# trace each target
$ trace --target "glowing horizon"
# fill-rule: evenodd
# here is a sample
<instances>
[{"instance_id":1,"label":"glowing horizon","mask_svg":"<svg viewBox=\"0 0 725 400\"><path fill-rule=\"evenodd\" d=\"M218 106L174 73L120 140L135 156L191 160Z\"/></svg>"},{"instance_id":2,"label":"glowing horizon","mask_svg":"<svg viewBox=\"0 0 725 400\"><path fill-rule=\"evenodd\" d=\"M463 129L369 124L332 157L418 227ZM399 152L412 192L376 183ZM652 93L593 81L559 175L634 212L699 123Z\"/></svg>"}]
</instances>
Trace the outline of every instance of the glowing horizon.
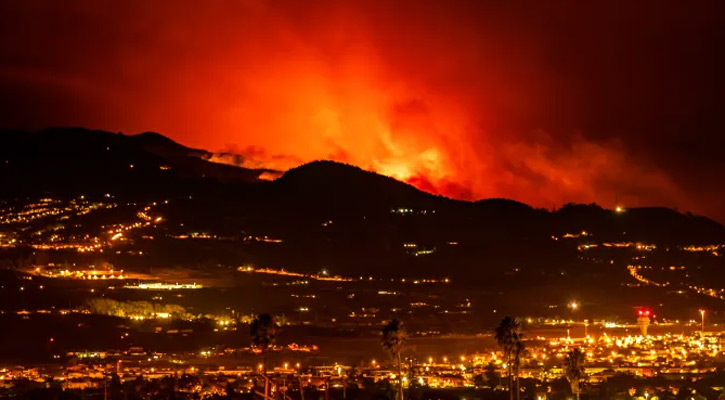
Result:
<instances>
[{"instance_id":1,"label":"glowing horizon","mask_svg":"<svg viewBox=\"0 0 725 400\"><path fill-rule=\"evenodd\" d=\"M2 110L0 126L34 129L60 125L129 132L156 131L186 145L242 155L244 166L285 170L310 161L324 159L347 163L410 183L421 190L460 199L504 197L547 208L568 202L668 206L724 219L720 206L725 198L710 182L725 177L725 166L718 154L722 118L715 112L719 101L708 77L715 65L710 47L689 45L709 39L707 27L719 26L718 14L704 7L687 10L701 16L698 25L680 25L680 7L618 9L585 4L516 6L477 2L451 4L369 0L357 3L323 1L314 3L245 1L200 9L194 2L179 1L172 7L146 1L110 7L87 0L79 0L46 15L23 2L5 6L8 23L3 29L17 34L0 36L0 49L9 61L0 66L0 80L12 100ZM675 30L682 40L652 39ZM108 30L107 19L119 21ZM606 64L606 59L630 61Z\"/></svg>"}]
</instances>

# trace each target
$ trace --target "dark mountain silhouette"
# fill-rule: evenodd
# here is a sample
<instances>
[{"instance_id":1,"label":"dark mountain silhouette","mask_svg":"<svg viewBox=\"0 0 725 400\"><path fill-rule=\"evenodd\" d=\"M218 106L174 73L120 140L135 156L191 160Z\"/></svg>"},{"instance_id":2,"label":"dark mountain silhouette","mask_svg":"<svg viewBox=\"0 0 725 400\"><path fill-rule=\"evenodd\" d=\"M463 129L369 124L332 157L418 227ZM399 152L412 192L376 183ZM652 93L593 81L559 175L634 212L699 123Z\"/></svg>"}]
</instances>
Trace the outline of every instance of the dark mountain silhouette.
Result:
<instances>
[{"instance_id":1,"label":"dark mountain silhouette","mask_svg":"<svg viewBox=\"0 0 725 400\"><path fill-rule=\"evenodd\" d=\"M317 274L323 268L334 274L357 276L436 278L449 277L456 286L451 292L471 300L490 316L493 308L504 312L511 301L502 294L510 294L516 304L536 312L537 308L574 298L585 299L604 316L614 308L628 312L633 304L670 304L703 306L701 297L694 297L688 285L709 286L709 282L723 281L722 254L712 251L693 253L682 250L690 244L725 244L725 228L709 218L657 207L630 208L617 213L594 204L568 204L555 211L540 209L509 199L487 199L473 202L456 200L423 192L406 183L349 165L328 161L316 161L291 169L272 182L259 179L267 171L241 168L207 161L215 155L203 150L186 147L154 132L131 135L74 128L55 128L37 132L0 131L0 206L5 209L42 197L99 199L116 203L119 214L123 204L164 200L153 210L163 217L164 223L133 234L113 252L103 254L111 263L133 268L170 266L211 272L218 268L249 264ZM637 282L626 267L634 262L653 266L647 277L672 282L672 286L654 288ZM87 215L98 227L112 222L104 211ZM81 221L71 228L78 234L99 234ZM81 262L83 255L63 253L52 256ZM194 233L216 235L219 240L194 240ZM4 252L32 252L32 248L0 249L0 261ZM43 220L18 234L28 234L51 220ZM143 251L144 257L124 255L124 250ZM670 265L688 265L687 271L670 270ZM649 250L640 250L635 243L650 244ZM3 225L0 230L13 232L14 226ZM617 242L622 247L604 246L604 242Z\"/></svg>"},{"instance_id":2,"label":"dark mountain silhouette","mask_svg":"<svg viewBox=\"0 0 725 400\"><path fill-rule=\"evenodd\" d=\"M458 221L459 226L474 224L478 230L515 231L522 233L541 232L578 232L589 229L603 239L616 240L627 238L637 241L649 240L670 243L695 242L706 242L725 238L725 229L719 223L705 217L681 213L665 207L644 207L627 209L620 213L605 209L595 204L567 204L557 211L551 212L508 199L487 199L474 202L459 201L423 192L403 182L349 165L330 161L315 161L287 171L284 176L273 183L275 195L280 197L280 204L310 213L332 214L386 212L399 208L430 211L434 210Z\"/></svg>"},{"instance_id":3,"label":"dark mountain silhouette","mask_svg":"<svg viewBox=\"0 0 725 400\"><path fill-rule=\"evenodd\" d=\"M434 209L460 202L423 192L410 185L376 173L363 170L357 167L330 161L315 161L289 170L282 177L271 184L273 196L278 197L289 207L311 213L321 214L376 213L387 213L396 208Z\"/></svg>"},{"instance_id":4,"label":"dark mountain silhouette","mask_svg":"<svg viewBox=\"0 0 725 400\"><path fill-rule=\"evenodd\" d=\"M134 135L127 136L128 141L135 144L142 149L162 157L174 158L190 156L203 157L210 153L204 150L194 149L182 145L156 132L144 132Z\"/></svg>"},{"instance_id":5,"label":"dark mountain silhouette","mask_svg":"<svg viewBox=\"0 0 725 400\"><path fill-rule=\"evenodd\" d=\"M557 230L563 232L579 232L588 230L596 233L601 239L614 240L621 238L636 241L653 241L665 244L676 244L686 242L698 243L716 240L722 240L724 232L723 226L713 220L703 217L690 214L683 214L671 209L662 207L644 207L627 209L620 213L605 209L595 204L567 204L553 214Z\"/></svg>"},{"instance_id":6,"label":"dark mountain silhouette","mask_svg":"<svg viewBox=\"0 0 725 400\"><path fill-rule=\"evenodd\" d=\"M129 135L76 128L53 128L37 132L27 132L15 130L0 130L0 174L4 182L0 191L5 196L14 196L26 194L55 193L71 195L106 192L132 195L151 195L159 193L179 194L191 191L196 191L226 183L253 183L265 171L240 168L206 161L200 158L209 154L205 151L185 147L157 133L148 132L137 135Z\"/></svg>"},{"instance_id":7,"label":"dark mountain silhouette","mask_svg":"<svg viewBox=\"0 0 725 400\"><path fill-rule=\"evenodd\" d=\"M432 237L455 236L474 237L482 240L494 238L535 237L548 238L552 235L589 230L600 239L646 241L669 243L711 243L725 240L724 226L708 218L681 213L667 208L631 208L620 214L594 205L567 205L554 212L534 208L522 203L505 199L490 199L473 202L459 201L423 192L403 182L349 165L330 161L315 161L290 170L274 182L263 182L258 178L265 170L248 169L205 161L211 153L181 145L158 133L150 132L133 135L75 128L53 128L36 132L13 130L0 131L0 196L4 198L48 194L69 195L110 193L132 197L157 198L193 195L204 200L205 208L224 215L226 219L263 219L273 225L283 225L294 219L319 221L338 218L385 218L407 213L414 217L416 228L427 232L420 235Z\"/></svg>"}]
</instances>

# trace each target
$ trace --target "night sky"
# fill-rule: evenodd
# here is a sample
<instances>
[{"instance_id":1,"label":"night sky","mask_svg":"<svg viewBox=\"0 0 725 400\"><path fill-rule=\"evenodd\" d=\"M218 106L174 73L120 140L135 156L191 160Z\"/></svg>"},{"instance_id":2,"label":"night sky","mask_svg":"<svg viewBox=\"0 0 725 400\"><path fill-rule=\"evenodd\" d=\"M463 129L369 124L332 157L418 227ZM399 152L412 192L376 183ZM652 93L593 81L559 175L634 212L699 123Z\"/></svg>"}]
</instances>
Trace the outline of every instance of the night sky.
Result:
<instances>
[{"instance_id":1,"label":"night sky","mask_svg":"<svg viewBox=\"0 0 725 400\"><path fill-rule=\"evenodd\" d=\"M421 189L463 199L506 197L549 208L568 202L596 202L611 208L618 202L626 206L661 205L708 215L725 222L725 83L725 1L630 2L459 1L385 0L363 1L100 1L3 0L0 4L0 127L36 129L63 124L130 133L154 130L190 146L245 155L245 165L286 168L317 159L335 159L411 182Z\"/></svg>"}]
</instances>

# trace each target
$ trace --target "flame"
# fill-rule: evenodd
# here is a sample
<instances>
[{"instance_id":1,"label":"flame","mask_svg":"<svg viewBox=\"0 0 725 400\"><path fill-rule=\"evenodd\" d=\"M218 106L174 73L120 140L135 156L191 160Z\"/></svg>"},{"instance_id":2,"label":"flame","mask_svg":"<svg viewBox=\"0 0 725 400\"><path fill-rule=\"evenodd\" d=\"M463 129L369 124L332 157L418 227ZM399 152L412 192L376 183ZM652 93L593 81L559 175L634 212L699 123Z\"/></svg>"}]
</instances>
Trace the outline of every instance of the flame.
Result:
<instances>
[{"instance_id":1,"label":"flame","mask_svg":"<svg viewBox=\"0 0 725 400\"><path fill-rule=\"evenodd\" d=\"M538 7L511 7L482 2L331 2L239 1L204 8L191 1L178 1L171 8L162 2L123 3L111 9L91 0L80 0L57 10L64 18L35 18L36 8L18 3L5 20L30 24L7 29L32 33L25 42L0 39L0 50L30 67L0 68L0 84L9 82L32 99L32 120L51 125L78 125L130 132L157 130L184 144L243 156L218 156L214 160L282 171L308 161L328 159L349 163L408 182L424 190L458 198L508 197L549 208L569 201L614 204L618 200L628 205L694 203L662 167L631 151L626 143L580 130L598 103L582 103L581 88L555 61L588 55L589 43L563 53L545 39L558 38L536 11ZM569 27L587 29L591 26L578 20L562 21ZM105 24L111 14L121 22L111 29ZM31 41L39 39L46 44L40 52ZM50 101L51 107L35 106L40 101ZM600 64L599 46L594 61ZM593 80L587 69L586 82Z\"/></svg>"}]
</instances>

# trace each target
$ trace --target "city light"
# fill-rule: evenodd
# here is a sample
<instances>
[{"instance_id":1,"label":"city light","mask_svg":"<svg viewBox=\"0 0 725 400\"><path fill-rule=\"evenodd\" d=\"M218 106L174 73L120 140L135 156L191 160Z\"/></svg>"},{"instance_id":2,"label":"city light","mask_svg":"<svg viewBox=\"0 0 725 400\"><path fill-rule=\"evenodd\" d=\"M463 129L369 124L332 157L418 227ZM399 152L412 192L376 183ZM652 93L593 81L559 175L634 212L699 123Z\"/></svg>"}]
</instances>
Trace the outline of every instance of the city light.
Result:
<instances>
[{"instance_id":1,"label":"city light","mask_svg":"<svg viewBox=\"0 0 725 400\"><path fill-rule=\"evenodd\" d=\"M394 1L17 1L0 1L0 88L0 297L0 399L357 400L725 400L725 177L723 81L725 2L638 2Z\"/></svg>"}]
</instances>

